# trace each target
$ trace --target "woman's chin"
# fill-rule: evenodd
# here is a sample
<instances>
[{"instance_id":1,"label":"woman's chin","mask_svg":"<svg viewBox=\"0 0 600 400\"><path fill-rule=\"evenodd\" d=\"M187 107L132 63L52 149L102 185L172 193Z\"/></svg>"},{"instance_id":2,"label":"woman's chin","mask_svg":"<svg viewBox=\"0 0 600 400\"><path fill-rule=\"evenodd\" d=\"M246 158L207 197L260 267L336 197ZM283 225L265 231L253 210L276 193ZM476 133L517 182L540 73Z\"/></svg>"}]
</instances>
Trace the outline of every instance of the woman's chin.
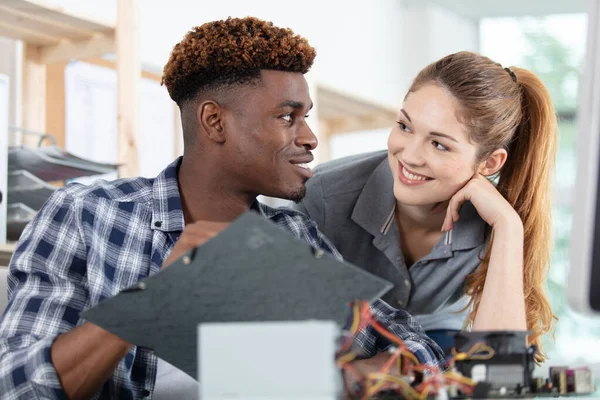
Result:
<instances>
[{"instance_id":1,"label":"woman's chin","mask_svg":"<svg viewBox=\"0 0 600 400\"><path fill-rule=\"evenodd\" d=\"M408 206L420 207L429 208L433 211L438 211L436 210L441 207L444 211L445 210L449 201L449 197L437 197L418 195L415 193L407 193L403 190L394 187L394 196L397 202L403 205Z\"/></svg>"}]
</instances>

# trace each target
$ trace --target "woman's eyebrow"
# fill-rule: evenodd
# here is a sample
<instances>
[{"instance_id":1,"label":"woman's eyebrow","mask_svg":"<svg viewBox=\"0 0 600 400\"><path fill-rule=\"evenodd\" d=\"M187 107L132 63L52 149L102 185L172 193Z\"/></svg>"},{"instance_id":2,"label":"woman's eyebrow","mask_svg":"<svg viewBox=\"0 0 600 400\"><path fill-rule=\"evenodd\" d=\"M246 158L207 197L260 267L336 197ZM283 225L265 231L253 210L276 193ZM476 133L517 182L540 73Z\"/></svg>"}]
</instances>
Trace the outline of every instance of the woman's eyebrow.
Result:
<instances>
[{"instance_id":1,"label":"woman's eyebrow","mask_svg":"<svg viewBox=\"0 0 600 400\"><path fill-rule=\"evenodd\" d=\"M456 139L449 135L442 133L433 131L433 132L428 133L433 136L443 137L453 141L457 143L459 143ZM411 119L407 112L403 109L399 110L403 113L410 123L412 123Z\"/></svg>"}]
</instances>

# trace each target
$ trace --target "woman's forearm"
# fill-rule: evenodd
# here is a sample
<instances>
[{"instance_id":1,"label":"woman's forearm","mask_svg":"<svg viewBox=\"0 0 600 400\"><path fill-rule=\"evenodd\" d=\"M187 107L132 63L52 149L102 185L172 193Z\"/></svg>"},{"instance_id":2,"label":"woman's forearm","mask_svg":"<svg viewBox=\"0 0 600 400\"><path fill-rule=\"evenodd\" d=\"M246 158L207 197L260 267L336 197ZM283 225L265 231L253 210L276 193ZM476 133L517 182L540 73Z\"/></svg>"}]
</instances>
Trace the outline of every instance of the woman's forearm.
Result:
<instances>
[{"instance_id":1,"label":"woman's forearm","mask_svg":"<svg viewBox=\"0 0 600 400\"><path fill-rule=\"evenodd\" d=\"M498 224L493 229L493 240L490 261L478 311L472 327L473 330L514 330L523 331L527 329L523 283L523 249L524 237L522 224L518 221L508 221L503 224Z\"/></svg>"}]
</instances>

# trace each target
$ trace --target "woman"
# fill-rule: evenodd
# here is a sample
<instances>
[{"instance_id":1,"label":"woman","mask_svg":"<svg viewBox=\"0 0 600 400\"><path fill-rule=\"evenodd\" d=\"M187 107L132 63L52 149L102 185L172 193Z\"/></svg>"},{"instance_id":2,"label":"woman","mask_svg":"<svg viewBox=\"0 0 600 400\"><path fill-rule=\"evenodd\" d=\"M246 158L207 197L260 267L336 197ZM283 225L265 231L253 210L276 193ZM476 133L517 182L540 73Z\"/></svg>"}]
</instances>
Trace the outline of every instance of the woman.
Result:
<instances>
[{"instance_id":1,"label":"woman","mask_svg":"<svg viewBox=\"0 0 600 400\"><path fill-rule=\"evenodd\" d=\"M551 257L551 216L550 187L557 142L557 120L549 94L540 79L527 70L503 68L486 57L468 52L460 52L443 58L422 70L412 83L388 140L388 151L359 155L320 165L308 183L306 198L296 207L311 217L347 260L391 281L396 287L382 299L414 314L434 339L447 349L449 341L439 334L462 329L465 324L473 330L530 330L529 342L540 346L540 336L551 329L554 316L543 288ZM541 362L545 355L540 351L537 358ZM452 312L466 309L463 315Z\"/></svg>"}]
</instances>

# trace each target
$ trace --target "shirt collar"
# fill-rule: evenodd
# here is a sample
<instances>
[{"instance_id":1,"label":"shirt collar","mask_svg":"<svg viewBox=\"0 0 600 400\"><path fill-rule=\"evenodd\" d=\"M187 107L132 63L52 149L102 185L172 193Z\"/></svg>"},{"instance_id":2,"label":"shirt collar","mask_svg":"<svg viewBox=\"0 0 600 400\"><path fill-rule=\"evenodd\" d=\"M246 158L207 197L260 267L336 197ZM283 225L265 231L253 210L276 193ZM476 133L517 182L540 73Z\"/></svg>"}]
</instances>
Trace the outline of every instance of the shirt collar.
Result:
<instances>
[{"instance_id":1,"label":"shirt collar","mask_svg":"<svg viewBox=\"0 0 600 400\"><path fill-rule=\"evenodd\" d=\"M460 219L454 223L454 227L449 233L449 241L453 251L472 249L481 245L484 244L485 240L487 225L479 215L472 203L467 201L462 206L459 212Z\"/></svg>"},{"instance_id":2,"label":"shirt collar","mask_svg":"<svg viewBox=\"0 0 600 400\"><path fill-rule=\"evenodd\" d=\"M356 202L352 213L351 218L364 229L376 238L386 233L393 221L395 205L395 198L393 192L393 177L388 163L388 159L386 156L382 161L375 169L366 182Z\"/></svg>"},{"instance_id":3,"label":"shirt collar","mask_svg":"<svg viewBox=\"0 0 600 400\"><path fill-rule=\"evenodd\" d=\"M162 171L154 180L152 192L153 202L153 206L152 229L165 232L178 231L183 231L185 225L178 183L178 171L182 157L179 157ZM267 206L255 200L251 206L250 209L259 213L267 218L271 218L278 214L278 210Z\"/></svg>"},{"instance_id":4,"label":"shirt collar","mask_svg":"<svg viewBox=\"0 0 600 400\"><path fill-rule=\"evenodd\" d=\"M385 236L390 228L396 226L395 215L395 199L393 191L393 176L386 157L375 169L368 179L357 200L350 218L377 239ZM460 217L451 231L444 235L440 241L443 246L436 245L430 255L435 257L439 247L445 247L450 246L451 251L466 250L480 246L485 243L486 224L478 214L474 206L469 202L465 202L459 212ZM448 252L444 249L444 254L439 256L447 256Z\"/></svg>"},{"instance_id":5,"label":"shirt collar","mask_svg":"<svg viewBox=\"0 0 600 400\"><path fill-rule=\"evenodd\" d=\"M184 228L184 219L178 183L178 170L181 163L182 157L179 157L164 169L155 179L153 183L152 194L152 229L166 232L177 231L182 231Z\"/></svg>"}]
</instances>

